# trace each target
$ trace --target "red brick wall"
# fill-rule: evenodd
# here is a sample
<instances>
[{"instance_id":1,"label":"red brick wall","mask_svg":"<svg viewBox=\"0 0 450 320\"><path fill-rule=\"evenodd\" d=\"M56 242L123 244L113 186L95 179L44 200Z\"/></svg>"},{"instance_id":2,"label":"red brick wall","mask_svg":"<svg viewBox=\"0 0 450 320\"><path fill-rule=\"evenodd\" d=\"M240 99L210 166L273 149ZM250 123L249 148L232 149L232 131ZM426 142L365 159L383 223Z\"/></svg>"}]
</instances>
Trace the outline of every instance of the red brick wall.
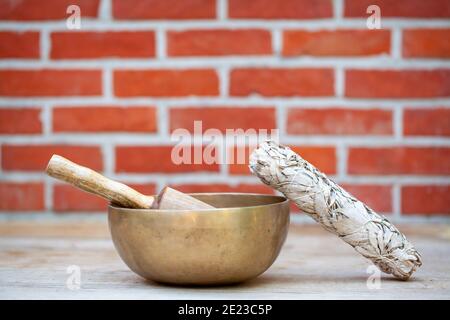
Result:
<instances>
[{"instance_id":1,"label":"red brick wall","mask_svg":"<svg viewBox=\"0 0 450 320\"><path fill-rule=\"evenodd\" d=\"M102 212L106 206L102 200L56 182L42 174L50 155L57 153L132 185L143 192L153 193L167 183L187 192L227 191L272 192L249 173L245 165L175 165L170 160L171 142L169 133L178 128L192 129L194 120L202 120L204 129L279 128L282 142L289 145L376 210L399 217L450 215L450 0L80 0L0 0L0 211L4 213L85 212ZM82 30L67 30L65 21L67 5L78 4L81 8ZM370 30L366 27L367 7L373 4L381 6L382 30Z\"/></svg>"}]
</instances>

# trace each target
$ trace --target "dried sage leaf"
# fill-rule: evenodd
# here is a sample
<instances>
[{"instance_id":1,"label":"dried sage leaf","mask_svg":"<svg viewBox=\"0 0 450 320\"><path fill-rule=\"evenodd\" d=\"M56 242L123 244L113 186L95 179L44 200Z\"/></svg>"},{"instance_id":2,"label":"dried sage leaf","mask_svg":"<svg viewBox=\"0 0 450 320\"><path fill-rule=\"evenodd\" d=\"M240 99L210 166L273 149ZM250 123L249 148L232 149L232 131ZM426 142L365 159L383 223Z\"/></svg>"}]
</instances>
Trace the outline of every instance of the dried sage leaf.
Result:
<instances>
[{"instance_id":1,"label":"dried sage leaf","mask_svg":"<svg viewBox=\"0 0 450 320\"><path fill-rule=\"evenodd\" d=\"M384 272L404 280L408 279L417 268L421 266L421 256L414 247L399 230L384 217L378 214L362 202L358 200L304 159L287 147L279 145L272 141L266 141L253 151L250 157L250 170L266 184L282 193L327 230L335 234L362 255L370 260Z\"/></svg>"}]
</instances>

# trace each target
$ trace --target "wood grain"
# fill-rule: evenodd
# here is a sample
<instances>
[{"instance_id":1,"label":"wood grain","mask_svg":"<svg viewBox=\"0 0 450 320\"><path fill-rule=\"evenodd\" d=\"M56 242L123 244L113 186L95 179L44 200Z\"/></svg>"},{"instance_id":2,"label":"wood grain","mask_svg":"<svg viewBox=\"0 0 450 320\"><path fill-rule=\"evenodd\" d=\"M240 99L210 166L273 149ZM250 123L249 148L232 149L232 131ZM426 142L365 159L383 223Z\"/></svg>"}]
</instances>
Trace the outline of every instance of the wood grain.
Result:
<instances>
[{"instance_id":1,"label":"wood grain","mask_svg":"<svg viewBox=\"0 0 450 320\"><path fill-rule=\"evenodd\" d=\"M78 165L59 155L53 155L48 164L46 171L47 174L55 178L66 182L76 187L85 191L99 196L117 205L128 208L150 208L154 202L154 198L150 196L146 196L127 186L119 182L109 179L89 168Z\"/></svg>"},{"instance_id":2,"label":"wood grain","mask_svg":"<svg viewBox=\"0 0 450 320\"><path fill-rule=\"evenodd\" d=\"M160 193L154 203L154 207L160 209L178 209L182 210L189 209L213 209L214 207L199 200L174 189L169 187L165 187Z\"/></svg>"},{"instance_id":3,"label":"wood grain","mask_svg":"<svg viewBox=\"0 0 450 320\"><path fill-rule=\"evenodd\" d=\"M128 269L118 256L108 235L106 217L104 221L90 222L59 221L39 222L16 221L0 223L0 299L187 299L281 299L447 299L450 295L450 224L426 224L399 226L418 246L427 262L408 282L399 281L387 276L382 276L380 289L369 289L366 284L369 275L366 270L372 264L362 257L354 254L353 249L315 225L292 225L285 245L278 259L270 269L258 278L235 286L198 288L166 286L144 280ZM78 265L81 269L81 289L71 291L65 286L69 275L66 268L71 265Z\"/></svg>"},{"instance_id":4,"label":"wood grain","mask_svg":"<svg viewBox=\"0 0 450 320\"><path fill-rule=\"evenodd\" d=\"M68 183L84 191L94 194L103 198L118 206L129 208L146 209L150 208L157 209L210 209L215 207L213 207L193 197L168 187L165 187L158 196L156 201L154 197L144 195L124 184L107 178L92 169L79 165L59 155L53 155L48 164L45 172L50 176Z\"/></svg>"}]
</instances>

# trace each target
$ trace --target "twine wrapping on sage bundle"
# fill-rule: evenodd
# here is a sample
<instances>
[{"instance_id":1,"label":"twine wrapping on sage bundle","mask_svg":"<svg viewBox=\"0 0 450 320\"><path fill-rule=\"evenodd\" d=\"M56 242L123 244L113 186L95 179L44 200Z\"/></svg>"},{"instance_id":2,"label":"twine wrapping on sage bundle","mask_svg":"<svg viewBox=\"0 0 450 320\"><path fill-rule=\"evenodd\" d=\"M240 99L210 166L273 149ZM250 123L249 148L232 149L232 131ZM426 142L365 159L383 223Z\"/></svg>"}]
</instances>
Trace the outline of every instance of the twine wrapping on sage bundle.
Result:
<instances>
[{"instance_id":1,"label":"twine wrapping on sage bundle","mask_svg":"<svg viewBox=\"0 0 450 320\"><path fill-rule=\"evenodd\" d=\"M335 234L365 257L369 259L384 272L404 280L408 279L421 264L421 256L401 232L383 216L378 214L362 202L358 200L304 159L287 147L279 145L272 141L266 141L253 151L250 157L250 170L266 184L279 191L295 203L304 212L310 216L327 230Z\"/></svg>"}]
</instances>

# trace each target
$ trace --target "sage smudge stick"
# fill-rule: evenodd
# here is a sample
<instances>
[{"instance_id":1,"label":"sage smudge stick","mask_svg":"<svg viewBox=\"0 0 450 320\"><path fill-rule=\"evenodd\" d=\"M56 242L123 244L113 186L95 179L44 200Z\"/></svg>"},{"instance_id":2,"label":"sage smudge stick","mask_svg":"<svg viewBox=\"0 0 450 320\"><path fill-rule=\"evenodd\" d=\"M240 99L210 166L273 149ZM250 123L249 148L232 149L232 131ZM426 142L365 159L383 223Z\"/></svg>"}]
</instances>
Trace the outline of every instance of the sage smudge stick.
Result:
<instances>
[{"instance_id":1,"label":"sage smudge stick","mask_svg":"<svg viewBox=\"0 0 450 320\"><path fill-rule=\"evenodd\" d=\"M279 145L272 141L266 141L253 151L250 157L250 170L266 184L281 192L298 206L304 212L310 216L327 230L335 234L362 255L370 260L384 272L404 280L408 279L421 264L421 257L414 247L398 229L383 216L378 214L362 202L358 200L304 159L287 147Z\"/></svg>"}]
</instances>

